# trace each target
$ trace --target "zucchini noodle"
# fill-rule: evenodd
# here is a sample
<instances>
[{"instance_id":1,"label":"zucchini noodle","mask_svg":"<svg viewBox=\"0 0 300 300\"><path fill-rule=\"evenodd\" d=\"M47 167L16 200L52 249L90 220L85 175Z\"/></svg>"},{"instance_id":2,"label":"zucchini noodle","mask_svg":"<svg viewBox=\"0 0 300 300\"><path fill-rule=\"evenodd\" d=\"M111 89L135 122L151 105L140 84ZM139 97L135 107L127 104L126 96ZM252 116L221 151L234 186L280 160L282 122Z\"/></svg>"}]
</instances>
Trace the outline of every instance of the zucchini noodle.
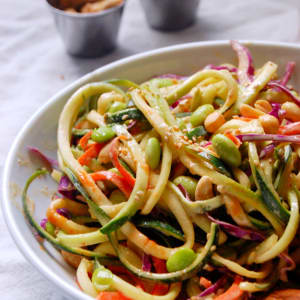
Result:
<instances>
[{"instance_id":1,"label":"zucchini noodle","mask_svg":"<svg viewBox=\"0 0 300 300\"><path fill-rule=\"evenodd\" d=\"M170 149L166 143L164 143L163 146L163 153L161 167L161 171L158 179L153 190L150 193L150 195L144 207L143 206L142 214L149 214L151 211L155 206L161 197L167 184L171 169L172 161L172 153Z\"/></svg>"},{"instance_id":2,"label":"zucchini noodle","mask_svg":"<svg viewBox=\"0 0 300 300\"><path fill-rule=\"evenodd\" d=\"M186 296L192 299L229 299L233 290L243 299L250 293L259 299L289 277L285 273L292 274L295 264L288 253L299 253L299 192L295 186L299 178L300 115L287 110L292 105L300 105L300 96L286 83L292 73L288 67L283 80L278 77L276 63L268 62L259 69L254 69L250 52L243 46L233 41L233 49L238 50L238 68L231 64L209 65L188 77L167 73L138 84L126 79L116 79L86 84L76 91L66 103L59 118L57 138L58 143L57 156L59 168L53 163L51 174L58 184L57 194L51 201L40 224L34 218L28 204L28 189L34 180L48 172L40 168L27 180L22 197L25 215L38 234L60 250L65 260L75 268L78 285L83 292L95 298L110 297L133 300L179 300ZM52 160L40 154L47 163L47 171ZM284 101L286 110L281 109Z\"/></svg>"}]
</instances>

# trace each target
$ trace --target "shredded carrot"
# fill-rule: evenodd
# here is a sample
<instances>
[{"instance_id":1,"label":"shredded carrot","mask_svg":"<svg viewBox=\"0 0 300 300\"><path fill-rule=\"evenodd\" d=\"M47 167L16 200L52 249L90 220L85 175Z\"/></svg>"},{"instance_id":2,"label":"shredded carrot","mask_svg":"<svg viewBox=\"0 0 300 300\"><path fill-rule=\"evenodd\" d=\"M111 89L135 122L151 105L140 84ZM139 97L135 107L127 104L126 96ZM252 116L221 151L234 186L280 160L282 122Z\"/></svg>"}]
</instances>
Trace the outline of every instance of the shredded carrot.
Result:
<instances>
[{"instance_id":1,"label":"shredded carrot","mask_svg":"<svg viewBox=\"0 0 300 300\"><path fill-rule=\"evenodd\" d=\"M166 261L153 256L152 257L152 261L156 272L159 273L167 273L166 262ZM153 288L153 289L151 293L153 295L164 295L168 292L169 288L169 285L167 284L160 283L156 283Z\"/></svg>"},{"instance_id":2,"label":"shredded carrot","mask_svg":"<svg viewBox=\"0 0 300 300\"><path fill-rule=\"evenodd\" d=\"M300 290L298 289L286 289L284 290L280 290L276 291L269 295L265 298L263 299L266 300L299 300L300 298Z\"/></svg>"},{"instance_id":3,"label":"shredded carrot","mask_svg":"<svg viewBox=\"0 0 300 300\"><path fill-rule=\"evenodd\" d=\"M235 145L239 148L241 144L241 142L237 137L233 135L229 132L228 132L224 134L226 135L224 136L226 136L231 140L233 141Z\"/></svg>"},{"instance_id":4,"label":"shredded carrot","mask_svg":"<svg viewBox=\"0 0 300 300\"><path fill-rule=\"evenodd\" d=\"M129 198L132 191L132 186L131 188L125 179L125 178L113 172L109 171L97 171L99 172L91 173L90 176L96 181L101 181L106 180L111 182L117 186L125 195L128 199Z\"/></svg>"},{"instance_id":5,"label":"shredded carrot","mask_svg":"<svg viewBox=\"0 0 300 300\"><path fill-rule=\"evenodd\" d=\"M132 299L128 298L121 293L122 292L116 291L103 291L99 293L96 299L97 300L130 300Z\"/></svg>"},{"instance_id":6,"label":"shredded carrot","mask_svg":"<svg viewBox=\"0 0 300 300\"><path fill-rule=\"evenodd\" d=\"M88 165L91 161L93 158L97 157L102 148L103 148L104 144L95 143L89 147L88 148L78 159L78 162L82 165Z\"/></svg>"},{"instance_id":7,"label":"shredded carrot","mask_svg":"<svg viewBox=\"0 0 300 300\"><path fill-rule=\"evenodd\" d=\"M112 141L110 151L111 149L110 155L114 166L117 168L124 178L132 188L134 187L135 183L135 179L130 173L120 162L118 156L118 147L119 139L126 139L126 137L125 136L121 136L116 138Z\"/></svg>"},{"instance_id":8,"label":"shredded carrot","mask_svg":"<svg viewBox=\"0 0 300 300\"><path fill-rule=\"evenodd\" d=\"M300 122L295 122L288 124L279 127L278 133L284 135L295 135L300 134Z\"/></svg>"},{"instance_id":9,"label":"shredded carrot","mask_svg":"<svg viewBox=\"0 0 300 300\"><path fill-rule=\"evenodd\" d=\"M88 145L88 142L92 134L92 130L88 132L79 140L79 144L83 150L87 150L86 149Z\"/></svg>"},{"instance_id":10,"label":"shredded carrot","mask_svg":"<svg viewBox=\"0 0 300 300\"><path fill-rule=\"evenodd\" d=\"M151 293L152 295L156 295L160 296L164 295L168 292L169 288L170 287L166 284L160 283L156 283L153 288L152 292Z\"/></svg>"},{"instance_id":11,"label":"shredded carrot","mask_svg":"<svg viewBox=\"0 0 300 300\"><path fill-rule=\"evenodd\" d=\"M239 284L242 282L242 278L240 276L236 276L234 281L231 287L228 289L222 294L216 297L214 300L237 300L241 299L241 298L245 292L243 291L239 288Z\"/></svg>"},{"instance_id":12,"label":"shredded carrot","mask_svg":"<svg viewBox=\"0 0 300 300\"><path fill-rule=\"evenodd\" d=\"M162 259L160 259L156 257L152 256L152 261L154 265L154 267L157 273L166 273L168 272L166 266L166 261Z\"/></svg>"},{"instance_id":13,"label":"shredded carrot","mask_svg":"<svg viewBox=\"0 0 300 300\"><path fill-rule=\"evenodd\" d=\"M210 287L212 284L212 282L204 277L202 276L201 276L199 281L200 285L206 288L206 289Z\"/></svg>"}]
</instances>

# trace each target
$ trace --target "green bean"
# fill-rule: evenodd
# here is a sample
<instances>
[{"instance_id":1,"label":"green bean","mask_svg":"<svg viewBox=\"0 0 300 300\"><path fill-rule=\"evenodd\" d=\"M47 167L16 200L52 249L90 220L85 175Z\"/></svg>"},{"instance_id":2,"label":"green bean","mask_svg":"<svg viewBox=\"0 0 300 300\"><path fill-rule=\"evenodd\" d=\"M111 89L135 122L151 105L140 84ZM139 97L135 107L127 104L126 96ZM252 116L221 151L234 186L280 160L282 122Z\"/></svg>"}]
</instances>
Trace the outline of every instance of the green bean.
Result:
<instances>
[{"instance_id":1,"label":"green bean","mask_svg":"<svg viewBox=\"0 0 300 300\"><path fill-rule=\"evenodd\" d=\"M153 137L149 139L146 146L146 160L151 169L155 170L158 166L160 161L161 152L161 148L160 143L158 139L154 137Z\"/></svg>"},{"instance_id":2,"label":"green bean","mask_svg":"<svg viewBox=\"0 0 300 300\"><path fill-rule=\"evenodd\" d=\"M201 106L196 110L195 110L191 116L190 121L193 126L198 126L203 124L207 116L213 112L214 112L214 107L210 104L205 104Z\"/></svg>"},{"instance_id":3,"label":"green bean","mask_svg":"<svg viewBox=\"0 0 300 300\"><path fill-rule=\"evenodd\" d=\"M127 201L127 200L124 194L119 190L114 190L114 192L113 190L110 196L109 199L113 204L116 204Z\"/></svg>"},{"instance_id":4,"label":"green bean","mask_svg":"<svg viewBox=\"0 0 300 300\"><path fill-rule=\"evenodd\" d=\"M232 140L222 134L216 134L212 139L212 144L217 153L223 161L227 164L232 167L238 167L241 163L241 155L239 150Z\"/></svg>"},{"instance_id":5,"label":"green bean","mask_svg":"<svg viewBox=\"0 0 300 300\"><path fill-rule=\"evenodd\" d=\"M192 200L194 200L195 196L195 192L197 185L197 180L191 177L187 176L179 176L173 180L174 184L177 185L181 184L187 192Z\"/></svg>"},{"instance_id":6,"label":"green bean","mask_svg":"<svg viewBox=\"0 0 300 300\"><path fill-rule=\"evenodd\" d=\"M92 140L99 143L105 142L111 140L116 134L111 127L105 126L103 126L98 129L94 130L91 136Z\"/></svg>"},{"instance_id":7,"label":"green bean","mask_svg":"<svg viewBox=\"0 0 300 300\"><path fill-rule=\"evenodd\" d=\"M94 270L92 277L92 282L97 291L101 291L108 290L110 287L113 280L113 275L111 271L103 267L99 267Z\"/></svg>"},{"instance_id":8,"label":"green bean","mask_svg":"<svg viewBox=\"0 0 300 300\"><path fill-rule=\"evenodd\" d=\"M117 101L116 101L114 102L113 102L108 111L110 113L114 113L118 111L124 110L126 107L127 106L126 103Z\"/></svg>"},{"instance_id":9,"label":"green bean","mask_svg":"<svg viewBox=\"0 0 300 300\"><path fill-rule=\"evenodd\" d=\"M174 272L185 269L187 267L192 264L196 257L195 253L192 249L188 248L182 248L178 250L175 253L169 257L166 264L168 272Z\"/></svg>"}]
</instances>

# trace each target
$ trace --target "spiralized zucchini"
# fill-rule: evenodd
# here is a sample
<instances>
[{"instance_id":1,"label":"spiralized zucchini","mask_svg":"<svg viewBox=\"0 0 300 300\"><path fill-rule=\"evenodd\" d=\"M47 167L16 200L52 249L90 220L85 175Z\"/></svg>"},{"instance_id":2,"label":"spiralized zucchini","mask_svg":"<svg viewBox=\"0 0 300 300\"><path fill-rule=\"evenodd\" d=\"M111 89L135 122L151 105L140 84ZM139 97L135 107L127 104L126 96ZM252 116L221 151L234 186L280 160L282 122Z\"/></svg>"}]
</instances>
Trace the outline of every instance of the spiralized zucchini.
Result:
<instances>
[{"instance_id":1,"label":"spiralized zucchini","mask_svg":"<svg viewBox=\"0 0 300 300\"><path fill-rule=\"evenodd\" d=\"M214 299L225 290L225 295L235 288L241 297L247 293L261 293L271 290L280 280L279 274L285 266L290 271L288 252L292 249L296 251L300 243L296 241L299 222L299 193L297 186L299 155L300 115L298 121L289 119L289 112L281 110L281 101L274 103L272 99L280 99L300 105L299 95L286 84L292 73L289 67L281 80L277 77L277 64L269 61L259 69L254 69L249 51L237 42L232 42L233 47L238 53L239 63L237 68L232 65L208 66L188 77L166 74L139 84L126 79L113 79L103 82L90 83L77 90L66 103L60 115L58 126L58 156L59 168L54 167L53 176L59 183L57 196L52 200L40 225L35 220L28 206L27 195L30 183L48 171L38 170L27 180L23 195L24 212L31 224L41 236L63 251L63 257L76 268L76 275L79 286L86 294L96 298L111 293L120 299L171 300L186 294L190 297Z\"/></svg>"}]
</instances>

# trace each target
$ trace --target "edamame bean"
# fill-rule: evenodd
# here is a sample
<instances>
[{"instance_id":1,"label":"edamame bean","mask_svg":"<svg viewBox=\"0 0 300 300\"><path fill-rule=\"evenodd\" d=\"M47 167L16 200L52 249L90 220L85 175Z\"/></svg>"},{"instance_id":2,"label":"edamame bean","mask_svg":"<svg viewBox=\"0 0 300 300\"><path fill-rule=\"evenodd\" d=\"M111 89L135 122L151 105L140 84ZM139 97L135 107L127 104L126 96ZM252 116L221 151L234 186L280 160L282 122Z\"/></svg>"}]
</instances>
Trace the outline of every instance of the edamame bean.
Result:
<instances>
[{"instance_id":1,"label":"edamame bean","mask_svg":"<svg viewBox=\"0 0 300 300\"><path fill-rule=\"evenodd\" d=\"M103 291L109 289L111 284L113 280L113 275L111 271L102 267L100 267L94 270L92 277L92 282L97 291Z\"/></svg>"},{"instance_id":2,"label":"edamame bean","mask_svg":"<svg viewBox=\"0 0 300 300\"><path fill-rule=\"evenodd\" d=\"M113 190L110 196L109 199L113 204L116 204L127 201L127 200L124 194L119 190L114 190L114 192Z\"/></svg>"},{"instance_id":3,"label":"edamame bean","mask_svg":"<svg viewBox=\"0 0 300 300\"><path fill-rule=\"evenodd\" d=\"M212 139L212 144L217 153L223 161L232 167L238 167L241 163L241 155L239 150L232 140L222 134L216 134Z\"/></svg>"},{"instance_id":4,"label":"edamame bean","mask_svg":"<svg viewBox=\"0 0 300 300\"><path fill-rule=\"evenodd\" d=\"M50 235L54 236L55 234L55 227L52 223L51 224L48 220L45 225L45 229Z\"/></svg>"},{"instance_id":5,"label":"edamame bean","mask_svg":"<svg viewBox=\"0 0 300 300\"><path fill-rule=\"evenodd\" d=\"M109 109L110 110L107 112L112 113L123 110L126 108L127 105L125 104L127 103L116 101L114 102L113 102Z\"/></svg>"},{"instance_id":6,"label":"edamame bean","mask_svg":"<svg viewBox=\"0 0 300 300\"><path fill-rule=\"evenodd\" d=\"M202 125L204 122L207 116L213 112L214 112L214 107L210 104L205 104L201 106L191 115L190 121L193 126L195 126Z\"/></svg>"},{"instance_id":7,"label":"edamame bean","mask_svg":"<svg viewBox=\"0 0 300 300\"><path fill-rule=\"evenodd\" d=\"M146 146L146 160L151 169L155 170L158 166L160 161L161 152L161 148L160 143L158 139L154 137L153 137L149 139Z\"/></svg>"},{"instance_id":8,"label":"edamame bean","mask_svg":"<svg viewBox=\"0 0 300 300\"><path fill-rule=\"evenodd\" d=\"M185 269L187 267L191 264L192 264L196 257L195 253L192 249L188 248L182 248L178 250L175 253L169 257L166 264L168 272L174 272Z\"/></svg>"},{"instance_id":9,"label":"edamame bean","mask_svg":"<svg viewBox=\"0 0 300 300\"><path fill-rule=\"evenodd\" d=\"M110 140L116 135L112 128L107 126L103 126L98 129L94 130L91 136L92 140L99 143L105 142Z\"/></svg>"},{"instance_id":10,"label":"edamame bean","mask_svg":"<svg viewBox=\"0 0 300 300\"><path fill-rule=\"evenodd\" d=\"M194 200L195 196L195 192L197 185L197 180L191 177L187 176L179 176L173 180L174 184L177 185L181 184L187 192L192 200Z\"/></svg>"}]
</instances>

